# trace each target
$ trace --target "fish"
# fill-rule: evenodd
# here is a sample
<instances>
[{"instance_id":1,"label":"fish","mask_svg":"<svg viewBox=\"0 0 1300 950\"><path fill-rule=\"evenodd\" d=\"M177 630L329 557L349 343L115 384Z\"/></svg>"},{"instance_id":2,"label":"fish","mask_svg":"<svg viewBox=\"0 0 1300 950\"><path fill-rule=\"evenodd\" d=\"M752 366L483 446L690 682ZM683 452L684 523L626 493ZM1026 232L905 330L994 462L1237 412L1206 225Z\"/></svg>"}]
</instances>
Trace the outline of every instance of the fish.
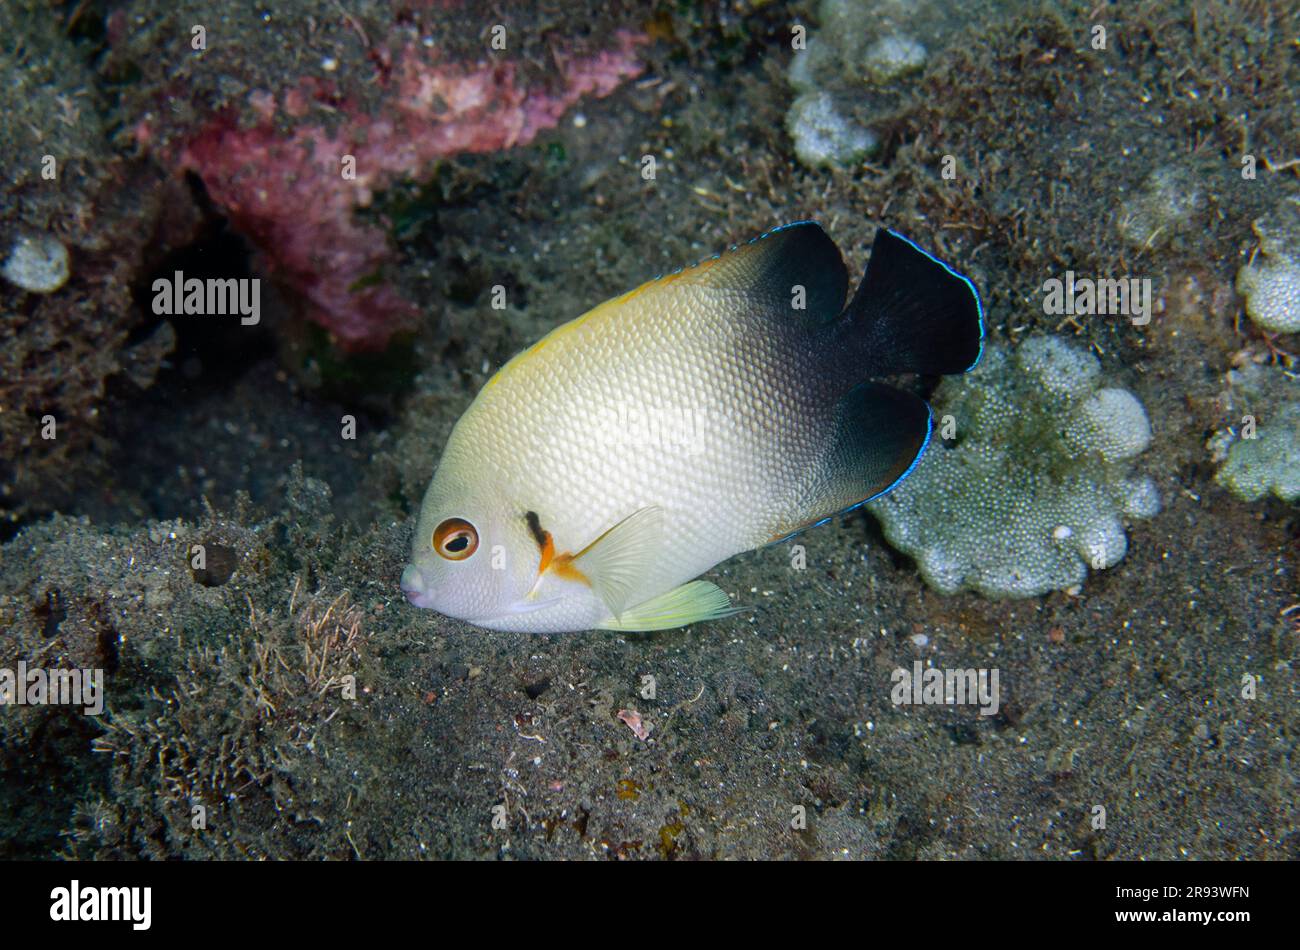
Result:
<instances>
[{"instance_id":1,"label":"fish","mask_svg":"<svg viewBox=\"0 0 1300 950\"><path fill-rule=\"evenodd\" d=\"M911 472L929 444L933 420L926 400L879 379L911 374L929 377L966 372L979 361L985 335L982 303L973 282L892 229L877 229L863 279L847 304L848 272L838 247L816 221L782 226L698 264L658 277L559 326L505 364L483 387L451 432L418 513L411 554L398 585L412 605L495 631L558 633L589 630L654 631L725 618L745 608L700 575L737 554L791 538L888 492Z\"/></svg>"}]
</instances>

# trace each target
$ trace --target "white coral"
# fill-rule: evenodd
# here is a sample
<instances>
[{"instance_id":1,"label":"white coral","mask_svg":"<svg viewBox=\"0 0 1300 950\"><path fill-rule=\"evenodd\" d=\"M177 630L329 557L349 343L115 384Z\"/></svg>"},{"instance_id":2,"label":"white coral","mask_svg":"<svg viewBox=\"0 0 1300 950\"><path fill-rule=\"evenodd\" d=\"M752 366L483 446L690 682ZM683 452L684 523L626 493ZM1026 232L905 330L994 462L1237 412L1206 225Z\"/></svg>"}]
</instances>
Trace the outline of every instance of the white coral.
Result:
<instances>
[{"instance_id":1,"label":"white coral","mask_svg":"<svg viewBox=\"0 0 1300 950\"><path fill-rule=\"evenodd\" d=\"M1256 501L1271 492L1279 498L1290 501L1300 499L1300 384L1280 370L1266 370L1252 366L1249 374L1238 373L1235 380L1237 392L1232 394L1233 400L1249 423L1218 434L1210 440L1210 447L1217 459L1226 460L1216 475L1217 482L1244 501Z\"/></svg>"},{"instance_id":2,"label":"white coral","mask_svg":"<svg viewBox=\"0 0 1300 950\"><path fill-rule=\"evenodd\" d=\"M1237 290L1246 300L1246 311L1251 320L1262 329L1271 332L1289 333L1300 332L1300 196L1290 196L1272 213L1253 222L1253 228L1260 241L1260 250L1253 260L1239 270L1236 281Z\"/></svg>"},{"instance_id":3,"label":"white coral","mask_svg":"<svg viewBox=\"0 0 1300 950\"><path fill-rule=\"evenodd\" d=\"M867 155L878 144L875 135L844 116L830 93L822 91L802 94L793 103L787 116L788 129L794 142L796 154L809 167L847 166Z\"/></svg>"},{"instance_id":4,"label":"white coral","mask_svg":"<svg viewBox=\"0 0 1300 950\"><path fill-rule=\"evenodd\" d=\"M1131 474L1129 462L1151 443L1150 421L1139 400L1126 390L1100 386L1101 366L1092 354L1054 337L1031 338L1016 349L991 348L980 367L966 376L945 380L935 395L935 418L954 417L957 435L954 445L938 439L912 475L892 493L870 504L891 544L914 557L926 582L946 594L970 588L992 597L1027 597L1082 585L1088 570L1112 567L1126 555L1125 521L1157 514L1160 499L1151 479Z\"/></svg>"}]
</instances>

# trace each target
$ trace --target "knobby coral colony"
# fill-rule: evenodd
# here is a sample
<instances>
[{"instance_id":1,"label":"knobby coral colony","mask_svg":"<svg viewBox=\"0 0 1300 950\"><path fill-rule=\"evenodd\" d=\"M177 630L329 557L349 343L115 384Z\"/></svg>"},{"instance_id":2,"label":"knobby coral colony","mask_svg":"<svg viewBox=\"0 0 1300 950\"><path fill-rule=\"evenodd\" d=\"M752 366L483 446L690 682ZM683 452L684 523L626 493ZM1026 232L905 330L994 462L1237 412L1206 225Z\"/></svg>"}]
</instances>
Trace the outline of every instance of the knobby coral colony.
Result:
<instances>
[{"instance_id":1,"label":"knobby coral colony","mask_svg":"<svg viewBox=\"0 0 1300 950\"><path fill-rule=\"evenodd\" d=\"M1216 475L1216 481L1244 501L1254 502L1271 493L1286 501L1300 499L1300 379L1278 367L1266 367L1248 362L1240 368L1229 371L1225 379L1227 387L1220 397L1234 424L1211 437L1208 444L1213 460L1224 462Z\"/></svg>"},{"instance_id":2,"label":"knobby coral colony","mask_svg":"<svg viewBox=\"0 0 1300 950\"><path fill-rule=\"evenodd\" d=\"M934 408L940 436L907 482L870 505L891 544L915 558L926 582L945 594L968 588L992 597L1029 597L1082 585L1088 570L1113 566L1126 554L1125 520L1155 515L1160 503L1152 480L1131 474L1131 461L1151 443L1150 425L1142 405L1126 390L1100 386L1100 365L1093 355L1052 336L1027 340L1017 348L991 347L981 365L967 376L946 379L935 394Z\"/></svg>"},{"instance_id":3,"label":"knobby coral colony","mask_svg":"<svg viewBox=\"0 0 1300 950\"><path fill-rule=\"evenodd\" d=\"M1237 273L1237 289L1246 299L1246 311L1251 320L1263 330L1278 333L1300 333L1300 195L1288 195L1279 203L1274 212L1255 221L1253 228L1259 240L1259 252Z\"/></svg>"}]
</instances>

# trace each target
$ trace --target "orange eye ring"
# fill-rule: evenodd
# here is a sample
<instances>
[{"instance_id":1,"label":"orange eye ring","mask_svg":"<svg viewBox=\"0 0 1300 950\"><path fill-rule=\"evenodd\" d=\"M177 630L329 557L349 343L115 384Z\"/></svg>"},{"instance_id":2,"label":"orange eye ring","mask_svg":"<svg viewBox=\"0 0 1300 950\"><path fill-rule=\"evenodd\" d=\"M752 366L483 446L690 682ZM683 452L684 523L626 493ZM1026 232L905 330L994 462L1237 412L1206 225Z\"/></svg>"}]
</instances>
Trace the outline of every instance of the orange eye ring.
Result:
<instances>
[{"instance_id":1,"label":"orange eye ring","mask_svg":"<svg viewBox=\"0 0 1300 950\"><path fill-rule=\"evenodd\" d=\"M443 558L455 561L466 559L474 553L478 546L479 540L476 528L469 522L459 518L449 518L440 523L433 533L432 544L435 551Z\"/></svg>"}]
</instances>

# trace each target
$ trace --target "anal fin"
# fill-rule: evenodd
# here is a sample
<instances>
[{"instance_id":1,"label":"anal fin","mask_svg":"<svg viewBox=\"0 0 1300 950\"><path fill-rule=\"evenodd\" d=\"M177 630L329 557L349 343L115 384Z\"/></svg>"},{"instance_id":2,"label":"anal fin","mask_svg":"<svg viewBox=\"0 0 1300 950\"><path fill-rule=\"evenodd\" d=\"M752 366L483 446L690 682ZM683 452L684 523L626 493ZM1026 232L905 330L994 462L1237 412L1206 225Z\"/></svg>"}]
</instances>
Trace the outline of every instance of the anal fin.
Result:
<instances>
[{"instance_id":1,"label":"anal fin","mask_svg":"<svg viewBox=\"0 0 1300 950\"><path fill-rule=\"evenodd\" d=\"M715 585L704 580L693 580L650 600L623 611L621 615L599 625L599 629L631 632L672 629L696 622L719 619L736 614L744 609L733 606L727 594Z\"/></svg>"},{"instance_id":2,"label":"anal fin","mask_svg":"<svg viewBox=\"0 0 1300 950\"><path fill-rule=\"evenodd\" d=\"M851 510L889 491L911 472L928 445L931 431L931 412L925 401L910 393L885 384L863 382L842 399L837 408L836 428L828 453L816 471L815 478L788 521L770 540L772 544L786 539L803 530Z\"/></svg>"}]
</instances>

